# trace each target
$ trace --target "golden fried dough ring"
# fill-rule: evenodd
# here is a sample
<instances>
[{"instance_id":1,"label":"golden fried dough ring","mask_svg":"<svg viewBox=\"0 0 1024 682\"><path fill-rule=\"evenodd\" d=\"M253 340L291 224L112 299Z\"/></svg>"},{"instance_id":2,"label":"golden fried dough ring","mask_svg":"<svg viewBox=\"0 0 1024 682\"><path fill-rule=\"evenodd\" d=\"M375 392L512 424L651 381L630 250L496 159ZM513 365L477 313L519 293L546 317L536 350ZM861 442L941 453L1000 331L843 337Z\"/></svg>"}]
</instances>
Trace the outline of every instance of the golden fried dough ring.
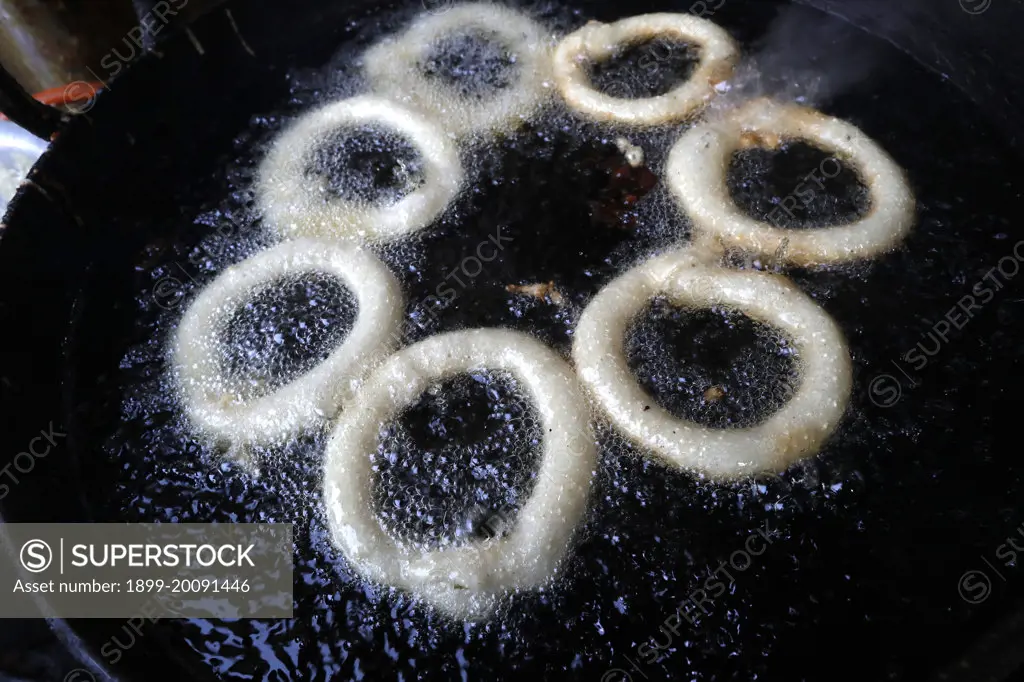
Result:
<instances>
[{"instance_id":1,"label":"golden fried dough ring","mask_svg":"<svg viewBox=\"0 0 1024 682\"><path fill-rule=\"evenodd\" d=\"M693 221L695 232L716 238L726 245L742 249L764 257L775 257L791 265L803 266L836 263L873 257L897 246L909 231L914 222L915 202L903 172L885 151L854 125L802 106L779 103L763 98L749 102L727 114L724 120L701 123L684 133L670 152L666 166L667 184L681 207ZM807 141L833 153L844 162L852 165L870 192L870 205L867 215L851 224L809 229L783 229L748 216L732 200L725 180L733 153L744 147L751 136L769 142L790 139Z\"/></svg>"},{"instance_id":2,"label":"golden fried dough ring","mask_svg":"<svg viewBox=\"0 0 1024 682\"><path fill-rule=\"evenodd\" d=\"M735 43L726 31L710 21L688 14L656 13L631 17L609 24L592 21L563 39L556 48L554 58L555 82L569 106L595 120L648 126L678 122L693 116L716 94L716 86L731 76L739 51ZM692 76L684 83L660 96L633 99L616 97L599 91L593 85L587 73L587 63L607 60L624 46L661 37L698 44L700 51L700 61Z\"/></svg>"},{"instance_id":3,"label":"golden fried dough ring","mask_svg":"<svg viewBox=\"0 0 1024 682\"><path fill-rule=\"evenodd\" d=\"M596 454L589 421L590 412L571 368L553 351L526 334L500 329L480 329L435 335L394 354L369 377L359 393L358 408L343 411L327 447L325 470L325 498L333 541L359 573L369 580L406 589L456 618L474 619L486 616L505 592L532 589L551 579L567 549L573 530L584 515ZM523 506L509 535L467 545L430 550L418 549L387 534L372 508L373 467L370 455L377 450L380 426L412 403L434 382L457 374L483 369L509 372L524 385L539 415L543 435L541 464L532 495Z\"/></svg>"},{"instance_id":4,"label":"golden fried dough ring","mask_svg":"<svg viewBox=\"0 0 1024 682\"><path fill-rule=\"evenodd\" d=\"M463 180L463 172L455 145L439 127L422 114L386 99L370 96L360 96L330 104L303 116L277 138L259 170L257 196L266 221L271 229L285 239L307 236L356 241L393 239L405 236L430 224L442 213L458 193ZM408 139L422 156L424 167L423 184L393 203L374 203L362 200L347 200L329 195L323 182L307 175L306 170L316 146L339 128L362 125L380 125Z\"/></svg>"},{"instance_id":5,"label":"golden fried dough ring","mask_svg":"<svg viewBox=\"0 0 1024 682\"><path fill-rule=\"evenodd\" d=\"M710 266L686 249L654 258L626 272L599 291L583 312L576 330L572 355L581 379L615 426L666 463L719 479L737 478L767 470L781 470L798 459L815 453L837 426L846 408L851 388L851 363L845 339L836 324L819 306L784 277L757 272L732 270ZM664 294L675 304L697 308L727 306L765 323L789 337L798 352L797 389L788 402L762 424L746 428L724 429L707 428L672 415L643 390L628 367L624 344L629 325L650 299Z\"/></svg>"},{"instance_id":6,"label":"golden fried dough ring","mask_svg":"<svg viewBox=\"0 0 1024 682\"><path fill-rule=\"evenodd\" d=\"M480 2L458 5L438 14L423 14L402 34L385 39L370 49L364 57L365 70L375 91L400 102L404 102L425 112L453 135L461 137L487 131L509 129L530 118L550 95L550 50L552 39L543 27L521 12L495 4ZM456 87L424 74L422 66L440 39L468 31L477 32L494 38L515 57L513 83L492 93L468 97Z\"/></svg>"},{"instance_id":7,"label":"golden fried dough ring","mask_svg":"<svg viewBox=\"0 0 1024 682\"><path fill-rule=\"evenodd\" d=\"M304 238L282 243L225 270L199 294L180 320L174 343L174 363L187 414L199 428L230 444L271 443L283 441L299 432L326 423L354 393L360 377L371 371L373 363L391 349L400 335L404 298L397 280L372 252L331 241ZM220 333L238 308L255 292L274 279L306 273L323 273L337 277L354 293L358 307L353 327L342 343L320 364L270 394L253 399L244 399L245 379L224 376L220 364Z\"/></svg>"}]
</instances>

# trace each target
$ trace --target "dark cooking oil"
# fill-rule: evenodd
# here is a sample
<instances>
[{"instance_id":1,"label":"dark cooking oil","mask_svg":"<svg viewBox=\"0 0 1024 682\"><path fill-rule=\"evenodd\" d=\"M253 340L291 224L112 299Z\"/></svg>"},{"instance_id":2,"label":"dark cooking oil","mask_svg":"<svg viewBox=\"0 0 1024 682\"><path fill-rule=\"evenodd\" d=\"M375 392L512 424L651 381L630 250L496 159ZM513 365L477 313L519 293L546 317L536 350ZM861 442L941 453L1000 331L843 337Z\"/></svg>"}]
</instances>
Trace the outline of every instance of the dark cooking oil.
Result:
<instances>
[{"instance_id":1,"label":"dark cooking oil","mask_svg":"<svg viewBox=\"0 0 1024 682\"><path fill-rule=\"evenodd\" d=\"M985 624L979 617L1021 592L1020 569L989 605L968 604L957 592L958 579L1020 522L1020 453L994 448L990 434L998 403L1020 369L1024 298L1011 277L919 367L904 357L1021 239L1018 162L963 95L886 43L807 8L729 0L707 17L731 31L747 55L759 55L736 88L801 101L860 126L904 167L918 201L918 223L900 251L867 263L785 273L837 321L852 348L855 382L847 415L822 452L782 472L735 484L711 483L656 463L603 424L596 429L600 453L587 515L558 579L541 589L513 595L484 623L454 622L403 592L361 580L331 543L320 491L326 433L307 433L282 446L253 450L258 476L189 428L167 370L169 338L198 287L268 243L253 207L252 176L270 141L301 112L359 91L358 55L379 36L397 30L420 6L381 10L378 18L353 18L350 39L329 63L294 64L292 92L275 110L254 112L248 129L238 131L234 152L195 182L176 244L153 244L137 261L137 288L124 301L138 309L135 337L120 340L123 356L87 398L117 426L85 436L96 485L84 491L96 521L295 523L294 619L275 621L163 620L142 645L165 648L192 668L189 678L285 680L754 680L915 679L955 652ZM465 327L503 327L526 331L567 356L581 310L600 287L651 253L689 239L690 230L660 181L665 154L684 126L642 132L586 123L556 106L529 124L462 149L468 184L459 199L428 230L379 251L406 291L405 343ZM504 533L533 489L541 432L528 397L512 377L482 371L437 383L414 406L382 425L374 506L388 531L426 546L470 542ZM788 342L734 310L681 310L660 299L651 302L631 329L628 350L634 372L653 398L677 414L717 428L740 428L765 420L792 394L798 362ZM342 338L354 312L351 293L334 280L311 278L256 294L230 326L224 367L244 376L291 377L308 368ZM778 151L748 150L734 157L728 183L738 204L753 215L767 216L825 161L822 151L795 144ZM782 223L791 229L856 220L869 208L856 173L844 171ZM336 189L365 197L384 187L406 191L407 177L373 162L340 169L329 150L317 156L309 172ZM537 16L558 31L648 11L685 11L685 5L645 1L580 8L534 5ZM771 29L778 16L830 41L771 43ZM645 164L630 167L614 142L620 135L645 148ZM881 68L858 70L864 65L801 49L869 54ZM473 64L431 56L439 78L472 70ZM693 57L684 46L667 46L671 80ZM498 54L481 82L501 88L509 60ZM756 76L759 64L799 63L804 70ZM480 262L480 244L501 244L496 259ZM736 267L774 269L774 264L739 258ZM154 293L154 283L172 281L181 289ZM636 87L665 88L656 78Z\"/></svg>"}]
</instances>

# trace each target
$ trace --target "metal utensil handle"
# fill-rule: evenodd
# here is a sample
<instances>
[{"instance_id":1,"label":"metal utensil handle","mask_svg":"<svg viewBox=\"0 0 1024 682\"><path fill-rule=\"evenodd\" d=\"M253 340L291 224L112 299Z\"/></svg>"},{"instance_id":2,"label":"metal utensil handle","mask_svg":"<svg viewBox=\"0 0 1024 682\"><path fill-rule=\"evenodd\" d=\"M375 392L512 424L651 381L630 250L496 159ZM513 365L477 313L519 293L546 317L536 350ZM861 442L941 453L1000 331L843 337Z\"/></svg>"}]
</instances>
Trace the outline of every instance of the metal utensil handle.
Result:
<instances>
[{"instance_id":1,"label":"metal utensil handle","mask_svg":"<svg viewBox=\"0 0 1024 682\"><path fill-rule=\"evenodd\" d=\"M6 115L9 119L43 140L49 142L59 126L62 117L59 111L36 100L14 79L9 72L0 65L0 112Z\"/></svg>"}]
</instances>

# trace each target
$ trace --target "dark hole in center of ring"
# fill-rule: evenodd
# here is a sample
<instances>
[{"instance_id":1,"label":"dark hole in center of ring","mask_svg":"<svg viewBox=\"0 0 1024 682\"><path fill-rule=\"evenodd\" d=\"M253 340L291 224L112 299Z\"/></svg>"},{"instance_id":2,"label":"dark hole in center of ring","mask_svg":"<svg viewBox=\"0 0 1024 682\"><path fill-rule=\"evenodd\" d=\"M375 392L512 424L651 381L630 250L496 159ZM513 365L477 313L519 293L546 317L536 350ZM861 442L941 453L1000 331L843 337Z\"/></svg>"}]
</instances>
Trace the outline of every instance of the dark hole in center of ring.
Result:
<instances>
[{"instance_id":1,"label":"dark hole in center of ring","mask_svg":"<svg viewBox=\"0 0 1024 682\"><path fill-rule=\"evenodd\" d=\"M437 79L454 88L463 96L484 96L494 91L508 87L513 83L517 56L507 48L496 33L478 30L471 30L442 37L432 45L422 65L422 70L428 78Z\"/></svg>"},{"instance_id":2,"label":"dark hole in center of ring","mask_svg":"<svg viewBox=\"0 0 1024 682\"><path fill-rule=\"evenodd\" d=\"M314 147L306 169L307 177L319 179L325 192L331 197L351 201L364 201L374 204L395 203L423 183L423 157L409 140L384 126L361 125L334 129Z\"/></svg>"},{"instance_id":3,"label":"dark hole in center of ring","mask_svg":"<svg viewBox=\"0 0 1024 682\"><path fill-rule=\"evenodd\" d=\"M712 428L748 427L764 422L791 398L797 387L795 350L787 339L768 326L752 320L742 313L720 308L694 310L675 306L663 297L658 297L638 316L627 337L626 354L630 368L652 400L674 416Z\"/></svg>"},{"instance_id":4,"label":"dark hole in center of ring","mask_svg":"<svg viewBox=\"0 0 1024 682\"><path fill-rule=\"evenodd\" d=\"M656 38L649 40L624 45L609 58L591 63L589 76L594 87L602 93L618 98L631 99L654 97L665 94L688 80L696 68L700 57L699 47L693 44L666 38Z\"/></svg>"},{"instance_id":5,"label":"dark hole in center of ring","mask_svg":"<svg viewBox=\"0 0 1024 682\"><path fill-rule=\"evenodd\" d=\"M870 206L869 195L857 172L834 155L802 141L783 141L774 149L778 141L752 134L744 141L751 147L734 153L727 176L727 184L735 204L753 217L777 227L803 229L852 223L865 216Z\"/></svg>"},{"instance_id":6,"label":"dark hole in center of ring","mask_svg":"<svg viewBox=\"0 0 1024 682\"><path fill-rule=\"evenodd\" d=\"M244 389L242 393L251 399L268 394L308 371L324 360L346 337L354 324L358 305L353 294L338 278L322 273L305 273L276 279L255 290L232 314L220 335L221 369Z\"/></svg>"},{"instance_id":7,"label":"dark hole in center of ring","mask_svg":"<svg viewBox=\"0 0 1024 682\"><path fill-rule=\"evenodd\" d=\"M382 435L374 463L378 482L375 491L377 513L391 533L426 547L465 544L479 539L502 536L509 530L522 505L532 492L533 478L539 459L542 434L535 411L517 381L507 373L483 371L460 375L432 385L418 401L382 427Z\"/></svg>"}]
</instances>

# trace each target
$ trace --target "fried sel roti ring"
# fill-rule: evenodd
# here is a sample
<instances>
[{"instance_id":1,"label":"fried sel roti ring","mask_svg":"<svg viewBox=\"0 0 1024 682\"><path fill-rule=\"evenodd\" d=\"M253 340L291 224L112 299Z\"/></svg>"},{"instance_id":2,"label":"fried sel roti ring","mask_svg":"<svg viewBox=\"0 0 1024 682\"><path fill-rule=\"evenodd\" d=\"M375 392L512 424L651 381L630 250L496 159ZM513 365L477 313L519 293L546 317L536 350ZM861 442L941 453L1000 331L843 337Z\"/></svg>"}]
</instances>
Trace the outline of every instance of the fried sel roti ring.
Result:
<instances>
[{"instance_id":1,"label":"fried sel roti ring","mask_svg":"<svg viewBox=\"0 0 1024 682\"><path fill-rule=\"evenodd\" d=\"M456 6L435 14L423 14L403 34L387 38L368 50L364 58L364 68L375 91L424 111L454 136L461 137L488 131L511 129L533 116L550 96L550 53L552 38L543 27L522 12L490 3L471 3ZM466 32L479 34L495 40L515 57L512 83L491 93L468 97L456 87L424 73L423 66L440 39Z\"/></svg>"},{"instance_id":2,"label":"fried sel roti ring","mask_svg":"<svg viewBox=\"0 0 1024 682\"><path fill-rule=\"evenodd\" d=\"M616 122L641 126L650 126L682 121L696 114L717 93L716 86L731 77L739 52L738 47L726 31L710 21L690 14L656 13L631 17L609 24L592 21L563 39L556 48L554 58L554 74L556 84L569 106L595 120ZM588 63L604 61L614 56L623 46L645 42L655 38L669 38L698 45L700 50L700 61L692 75L686 82L659 96L633 99L612 96L596 89L587 74Z\"/></svg>"},{"instance_id":3,"label":"fried sel roti ring","mask_svg":"<svg viewBox=\"0 0 1024 682\"><path fill-rule=\"evenodd\" d=\"M455 618L466 619L484 618L506 592L532 589L550 581L569 546L573 532L584 514L596 457L589 407L570 367L556 353L528 335L501 329L481 329L448 333L430 337L391 356L366 382L358 399L358 408L343 411L326 449L324 495L333 541L352 565L365 579L407 590ZM430 550L417 548L388 535L373 509L373 454L377 451L380 427L412 403L433 383L456 374L483 369L510 372L525 388L536 409L542 428L542 457L533 492L521 510L508 535L466 545Z\"/></svg>"},{"instance_id":4,"label":"fried sel roti ring","mask_svg":"<svg viewBox=\"0 0 1024 682\"><path fill-rule=\"evenodd\" d=\"M580 377L614 426L666 463L717 479L739 478L767 470L781 470L798 459L815 454L842 419L851 391L852 373L848 348L840 329L818 305L784 277L759 272L732 270L709 266L690 251L675 251L647 261L625 273L600 290L584 311L577 326L572 353ZM643 390L629 367L625 352L625 339L632 321L650 299L663 294L674 304L695 308L723 306L738 310L788 336L796 348L798 361L796 393L774 414L759 425L743 428L711 429L672 415Z\"/></svg>"},{"instance_id":5,"label":"fried sel roti ring","mask_svg":"<svg viewBox=\"0 0 1024 682\"><path fill-rule=\"evenodd\" d=\"M360 96L333 103L304 115L276 139L258 171L257 197L267 225L282 238L319 237L341 240L389 240L405 236L430 224L442 213L457 195L463 182L463 172L455 145L437 125L422 114L386 99L370 96ZM362 200L348 200L330 195L324 182L308 176L306 172L318 143L326 142L332 133L346 126L379 125L407 139L424 159L422 184L395 202L374 203Z\"/></svg>"},{"instance_id":6,"label":"fried sel roti ring","mask_svg":"<svg viewBox=\"0 0 1024 682\"><path fill-rule=\"evenodd\" d=\"M726 114L725 119L701 123L684 133L671 150L666 165L667 183L679 205L693 221L695 231L718 239L724 244L797 266L828 264L870 258L895 248L905 237L913 225L915 217L915 201L902 170L883 149L856 127L846 122L798 105L778 103L764 98L749 102ZM751 217L742 211L731 198L726 178L733 153L745 147L750 136L763 140L801 140L818 146L854 168L870 192L870 204L867 215L850 224L808 229L783 229Z\"/></svg>"},{"instance_id":7,"label":"fried sel roti ring","mask_svg":"<svg viewBox=\"0 0 1024 682\"><path fill-rule=\"evenodd\" d=\"M187 414L197 427L230 444L279 443L298 433L325 424L353 394L363 376L392 349L400 336L404 299L397 279L371 251L327 240L299 239L279 244L227 269L203 290L186 311L177 328L173 350L176 376ZM277 278L307 273L324 273L339 278L354 294L358 306L353 326L346 338L321 363L269 394L253 399L245 398L245 379L225 376L220 365L220 334L236 310L256 292Z\"/></svg>"}]
</instances>

